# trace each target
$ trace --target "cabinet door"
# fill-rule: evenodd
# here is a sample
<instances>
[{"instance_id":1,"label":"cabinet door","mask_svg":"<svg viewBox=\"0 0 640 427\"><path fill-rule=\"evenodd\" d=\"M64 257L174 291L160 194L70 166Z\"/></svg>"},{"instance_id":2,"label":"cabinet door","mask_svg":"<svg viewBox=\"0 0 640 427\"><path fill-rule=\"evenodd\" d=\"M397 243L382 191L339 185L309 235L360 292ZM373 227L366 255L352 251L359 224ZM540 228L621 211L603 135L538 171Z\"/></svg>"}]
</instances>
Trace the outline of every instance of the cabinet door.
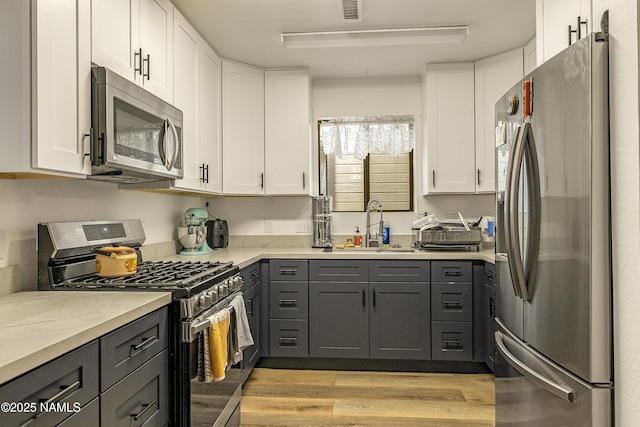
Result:
<instances>
[{"instance_id":1,"label":"cabinet door","mask_svg":"<svg viewBox=\"0 0 640 427\"><path fill-rule=\"evenodd\" d=\"M370 283L370 290L371 306L370 313L370 357L385 359L413 359L426 360L430 359L430 330L429 283L394 283Z\"/></svg>"},{"instance_id":2,"label":"cabinet door","mask_svg":"<svg viewBox=\"0 0 640 427\"><path fill-rule=\"evenodd\" d=\"M584 0L537 0L536 5L536 31L538 64L541 64L555 55L575 41L578 33L570 35L569 30L570 25L573 30L577 30L578 18L580 15L582 21L587 20L587 24L581 25L581 35L584 36L589 33L591 26L590 19L591 17L590 8L583 4ZM583 6L585 14L582 13Z\"/></svg>"},{"instance_id":3,"label":"cabinet door","mask_svg":"<svg viewBox=\"0 0 640 427\"><path fill-rule=\"evenodd\" d=\"M92 61L96 64L110 69L120 75L132 81L136 81L140 73L135 69L141 67L140 58L134 55L140 45L139 22L140 0L91 0L91 25Z\"/></svg>"},{"instance_id":4,"label":"cabinet door","mask_svg":"<svg viewBox=\"0 0 640 427\"><path fill-rule=\"evenodd\" d=\"M168 102L173 102L173 16L174 8L169 0L140 0L140 18L139 22L140 32L140 47L142 51L142 72L141 81L143 86L152 93Z\"/></svg>"},{"instance_id":5,"label":"cabinet door","mask_svg":"<svg viewBox=\"0 0 640 427\"><path fill-rule=\"evenodd\" d=\"M177 12L174 17L174 75L175 79L174 86L174 106L183 112L183 165L184 175L182 180L176 181L176 187L195 190L201 189L202 181L199 147L199 123L201 119L198 100L199 92L199 63L200 59L198 42L199 36L195 29Z\"/></svg>"},{"instance_id":6,"label":"cabinet door","mask_svg":"<svg viewBox=\"0 0 640 427\"><path fill-rule=\"evenodd\" d=\"M475 193L475 160L474 113L474 63L458 63L456 64L427 64L426 85L426 147L425 151L427 168L424 172L424 181L423 190L425 194L446 193Z\"/></svg>"},{"instance_id":7,"label":"cabinet door","mask_svg":"<svg viewBox=\"0 0 640 427\"><path fill-rule=\"evenodd\" d=\"M520 48L481 60L475 63L475 124L476 128L475 132L476 142L475 154L476 174L475 184L476 192L495 192L495 173L496 169L495 148L495 104L506 92L523 78L523 49Z\"/></svg>"},{"instance_id":8,"label":"cabinet door","mask_svg":"<svg viewBox=\"0 0 640 427\"><path fill-rule=\"evenodd\" d=\"M88 25L90 18L90 6L87 0L33 0L33 27L32 98L32 136L33 140L32 167L76 174L90 174L89 158L84 154L89 152L89 140L83 135L88 134L90 127L90 31Z\"/></svg>"},{"instance_id":9,"label":"cabinet door","mask_svg":"<svg viewBox=\"0 0 640 427\"><path fill-rule=\"evenodd\" d=\"M300 195L309 194L310 164L310 82L307 70L265 71L265 193L272 195Z\"/></svg>"},{"instance_id":10,"label":"cabinet door","mask_svg":"<svg viewBox=\"0 0 640 427\"><path fill-rule=\"evenodd\" d=\"M264 195L264 71L259 69L223 60L222 64L223 160L223 194Z\"/></svg>"},{"instance_id":11,"label":"cabinet door","mask_svg":"<svg viewBox=\"0 0 640 427\"><path fill-rule=\"evenodd\" d=\"M343 283L311 282L309 286L309 356L317 357L369 358L369 310L368 287L366 283Z\"/></svg>"},{"instance_id":12,"label":"cabinet door","mask_svg":"<svg viewBox=\"0 0 640 427\"><path fill-rule=\"evenodd\" d=\"M261 348L261 344L260 340L261 334L260 322L261 298L260 285L259 283L244 293L243 296L245 303L245 307L250 329L254 343L252 346L246 348L243 353L243 378L247 378L253 368L256 364L260 356Z\"/></svg>"},{"instance_id":13,"label":"cabinet door","mask_svg":"<svg viewBox=\"0 0 640 427\"><path fill-rule=\"evenodd\" d=\"M199 78L200 85L199 90L199 163L206 167L204 186L206 192L220 194L222 190L222 138L221 115L221 61L215 52L203 41L200 45L199 56L200 73Z\"/></svg>"}]
</instances>

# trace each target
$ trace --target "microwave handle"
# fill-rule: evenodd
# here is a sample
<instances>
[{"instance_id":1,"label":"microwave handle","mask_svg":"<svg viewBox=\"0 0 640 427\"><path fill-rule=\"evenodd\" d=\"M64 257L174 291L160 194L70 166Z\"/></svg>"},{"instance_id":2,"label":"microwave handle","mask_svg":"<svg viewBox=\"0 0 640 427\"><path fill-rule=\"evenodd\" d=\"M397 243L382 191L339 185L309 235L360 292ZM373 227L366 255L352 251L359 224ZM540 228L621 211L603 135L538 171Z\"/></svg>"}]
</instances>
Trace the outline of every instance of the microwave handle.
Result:
<instances>
[{"instance_id":1,"label":"microwave handle","mask_svg":"<svg viewBox=\"0 0 640 427\"><path fill-rule=\"evenodd\" d=\"M180 145L178 132L170 118L167 118L167 121L169 124L173 133L174 137L173 141L174 145L173 157L167 168L169 171L173 169L178 158Z\"/></svg>"},{"instance_id":2,"label":"microwave handle","mask_svg":"<svg viewBox=\"0 0 640 427\"><path fill-rule=\"evenodd\" d=\"M160 134L158 148L158 153L163 166L168 169L169 165L166 156L166 137L168 129L167 120L165 120L161 129Z\"/></svg>"}]
</instances>

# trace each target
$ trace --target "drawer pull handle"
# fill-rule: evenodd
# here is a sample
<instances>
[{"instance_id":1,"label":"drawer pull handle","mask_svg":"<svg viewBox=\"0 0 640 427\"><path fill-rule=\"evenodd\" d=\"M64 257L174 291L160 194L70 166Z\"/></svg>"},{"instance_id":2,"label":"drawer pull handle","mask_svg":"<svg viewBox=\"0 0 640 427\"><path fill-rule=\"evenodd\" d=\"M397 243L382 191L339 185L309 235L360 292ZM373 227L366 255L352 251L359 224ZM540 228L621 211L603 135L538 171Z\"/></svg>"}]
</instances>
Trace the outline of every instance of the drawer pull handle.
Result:
<instances>
[{"instance_id":1,"label":"drawer pull handle","mask_svg":"<svg viewBox=\"0 0 640 427\"><path fill-rule=\"evenodd\" d=\"M297 306L297 300L280 300L278 304L282 307L293 307Z\"/></svg>"},{"instance_id":2,"label":"drawer pull handle","mask_svg":"<svg viewBox=\"0 0 640 427\"><path fill-rule=\"evenodd\" d=\"M60 392L48 399L43 398L39 399L39 403L41 403L40 408L47 408L54 403L59 402L69 397L75 391L80 388L81 384L81 380L78 380L73 383L67 386L60 386ZM36 416L36 418L44 414L46 412L39 412Z\"/></svg>"},{"instance_id":3,"label":"drawer pull handle","mask_svg":"<svg viewBox=\"0 0 640 427\"><path fill-rule=\"evenodd\" d=\"M254 270L251 274L252 279L253 277L257 277L259 274L260 273L256 270Z\"/></svg>"},{"instance_id":4,"label":"drawer pull handle","mask_svg":"<svg viewBox=\"0 0 640 427\"><path fill-rule=\"evenodd\" d=\"M134 421L135 421L139 420L147 411L155 406L155 400L154 400L147 404L143 404L140 412L136 414L130 414Z\"/></svg>"},{"instance_id":5,"label":"drawer pull handle","mask_svg":"<svg viewBox=\"0 0 640 427\"><path fill-rule=\"evenodd\" d=\"M279 338L279 344L282 346L296 346L297 344L297 338L293 338L281 337L283 338Z\"/></svg>"},{"instance_id":6,"label":"drawer pull handle","mask_svg":"<svg viewBox=\"0 0 640 427\"><path fill-rule=\"evenodd\" d=\"M143 339L139 344L135 345L131 345L130 356L133 356L134 354L147 348L154 342L158 340L157 339L155 335L148 338Z\"/></svg>"},{"instance_id":7,"label":"drawer pull handle","mask_svg":"<svg viewBox=\"0 0 640 427\"><path fill-rule=\"evenodd\" d=\"M445 302L447 301L443 302L443 308L446 309L462 309L463 307L463 303L457 302Z\"/></svg>"},{"instance_id":8,"label":"drawer pull handle","mask_svg":"<svg viewBox=\"0 0 640 427\"><path fill-rule=\"evenodd\" d=\"M454 276L456 277L463 276L463 273L460 271L446 271L442 273L444 274L442 275L451 277Z\"/></svg>"},{"instance_id":9,"label":"drawer pull handle","mask_svg":"<svg viewBox=\"0 0 640 427\"><path fill-rule=\"evenodd\" d=\"M462 350L464 347L462 342L458 340L443 340L443 346L442 350L445 351L449 351L453 350L455 351Z\"/></svg>"},{"instance_id":10,"label":"drawer pull handle","mask_svg":"<svg viewBox=\"0 0 640 427\"><path fill-rule=\"evenodd\" d=\"M281 269L279 270L281 275L295 275L297 274L297 270L295 269Z\"/></svg>"},{"instance_id":11,"label":"drawer pull handle","mask_svg":"<svg viewBox=\"0 0 640 427\"><path fill-rule=\"evenodd\" d=\"M246 312L247 316L253 316L253 298L252 298L248 300L247 299L247 303Z\"/></svg>"}]
</instances>

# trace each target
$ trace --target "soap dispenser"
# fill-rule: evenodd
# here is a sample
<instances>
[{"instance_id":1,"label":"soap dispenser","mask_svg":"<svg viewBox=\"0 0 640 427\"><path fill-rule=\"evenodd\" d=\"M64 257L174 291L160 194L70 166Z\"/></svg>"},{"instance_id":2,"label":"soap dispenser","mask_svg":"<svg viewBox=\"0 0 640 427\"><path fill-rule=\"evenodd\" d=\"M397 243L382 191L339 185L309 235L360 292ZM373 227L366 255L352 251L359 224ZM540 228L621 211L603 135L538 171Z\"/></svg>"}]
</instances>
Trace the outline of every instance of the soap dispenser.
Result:
<instances>
[{"instance_id":1,"label":"soap dispenser","mask_svg":"<svg viewBox=\"0 0 640 427\"><path fill-rule=\"evenodd\" d=\"M359 227L357 226L355 227L354 236L354 246L357 247L361 247L362 239L362 237L359 231Z\"/></svg>"}]
</instances>

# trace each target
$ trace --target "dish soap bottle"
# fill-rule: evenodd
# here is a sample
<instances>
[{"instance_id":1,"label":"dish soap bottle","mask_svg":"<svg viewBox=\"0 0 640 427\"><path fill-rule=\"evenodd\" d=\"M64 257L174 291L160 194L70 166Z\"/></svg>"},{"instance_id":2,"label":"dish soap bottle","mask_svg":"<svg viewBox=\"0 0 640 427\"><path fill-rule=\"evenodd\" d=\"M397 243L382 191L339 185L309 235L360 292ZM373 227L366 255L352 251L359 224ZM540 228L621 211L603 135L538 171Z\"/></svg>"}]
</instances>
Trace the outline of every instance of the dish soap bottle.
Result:
<instances>
[{"instance_id":1,"label":"dish soap bottle","mask_svg":"<svg viewBox=\"0 0 640 427\"><path fill-rule=\"evenodd\" d=\"M359 231L359 227L357 226L355 227L354 236L354 246L357 247L361 247L362 243L362 237Z\"/></svg>"}]
</instances>

